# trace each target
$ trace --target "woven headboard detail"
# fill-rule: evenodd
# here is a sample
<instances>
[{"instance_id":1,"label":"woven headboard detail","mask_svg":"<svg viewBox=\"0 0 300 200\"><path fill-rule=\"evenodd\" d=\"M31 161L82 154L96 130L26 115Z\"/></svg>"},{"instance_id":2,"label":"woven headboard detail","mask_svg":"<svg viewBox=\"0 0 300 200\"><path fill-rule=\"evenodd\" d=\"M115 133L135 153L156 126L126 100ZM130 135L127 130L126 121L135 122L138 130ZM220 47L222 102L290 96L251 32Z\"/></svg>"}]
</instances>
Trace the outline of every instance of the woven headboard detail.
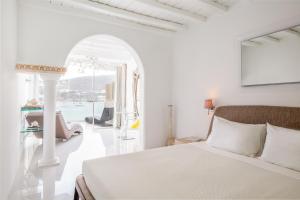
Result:
<instances>
[{"instance_id":1,"label":"woven headboard detail","mask_svg":"<svg viewBox=\"0 0 300 200\"><path fill-rule=\"evenodd\" d=\"M218 116L224 118L228 120L242 123L255 124L263 124L268 122L273 125L293 129L300 130L300 107L292 107L270 106L220 106L222 107L217 107L214 113L214 116ZM212 118L209 129L209 134L210 134L213 122L213 118Z\"/></svg>"}]
</instances>

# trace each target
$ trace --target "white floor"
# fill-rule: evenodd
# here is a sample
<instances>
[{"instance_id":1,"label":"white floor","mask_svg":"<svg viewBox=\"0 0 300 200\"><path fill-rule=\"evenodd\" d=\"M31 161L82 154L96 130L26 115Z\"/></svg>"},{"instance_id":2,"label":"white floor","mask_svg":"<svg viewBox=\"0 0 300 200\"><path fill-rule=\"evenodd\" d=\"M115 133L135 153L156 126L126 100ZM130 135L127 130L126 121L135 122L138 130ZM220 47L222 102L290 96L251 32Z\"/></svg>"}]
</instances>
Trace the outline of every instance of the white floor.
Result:
<instances>
[{"instance_id":1,"label":"white floor","mask_svg":"<svg viewBox=\"0 0 300 200\"><path fill-rule=\"evenodd\" d=\"M86 125L84 134L72 137L70 140L65 142L57 141L56 147L57 153L60 159L60 165L55 167L41 168L37 168L37 162L40 158L42 154L42 141L34 136L28 136L24 142L24 152L22 164L19 170L15 184L11 194L10 200L69 200L73 199L75 179L81 172L82 161L85 160L113 155L135 152L141 150L141 138L138 130L128 130L128 136L136 138L132 140L123 140L119 138L121 131L108 128L103 129Z\"/></svg>"}]
</instances>

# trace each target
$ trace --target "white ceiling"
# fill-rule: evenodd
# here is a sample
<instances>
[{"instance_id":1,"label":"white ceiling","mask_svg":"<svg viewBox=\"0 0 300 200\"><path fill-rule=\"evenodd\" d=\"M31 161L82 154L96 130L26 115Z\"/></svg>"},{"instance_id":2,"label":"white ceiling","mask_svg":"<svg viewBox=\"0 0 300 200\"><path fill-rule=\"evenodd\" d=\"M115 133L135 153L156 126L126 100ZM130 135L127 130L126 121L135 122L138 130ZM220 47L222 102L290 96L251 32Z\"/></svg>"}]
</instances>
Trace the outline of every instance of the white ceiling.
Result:
<instances>
[{"instance_id":1,"label":"white ceiling","mask_svg":"<svg viewBox=\"0 0 300 200\"><path fill-rule=\"evenodd\" d=\"M117 41L112 39L105 38L100 36L91 36L79 42L71 51L66 61L65 66L69 67L80 63L84 65L96 65L100 67L109 69L112 67L126 63L130 63L133 59L128 50Z\"/></svg>"},{"instance_id":2,"label":"white ceiling","mask_svg":"<svg viewBox=\"0 0 300 200\"><path fill-rule=\"evenodd\" d=\"M237 0L88 0L88 1L100 4L109 6L137 14L142 15L153 18L153 19L162 20L184 26L186 26L194 22L204 22L209 19L212 15L226 12Z\"/></svg>"},{"instance_id":3,"label":"white ceiling","mask_svg":"<svg viewBox=\"0 0 300 200\"><path fill-rule=\"evenodd\" d=\"M196 23L204 23L210 19L214 15L225 15L235 3L236 4L239 0L44 0L54 5L59 5L65 7L70 7L87 11L107 15L116 18L132 22L146 26L166 31L176 32L188 28L189 25Z\"/></svg>"},{"instance_id":4,"label":"white ceiling","mask_svg":"<svg viewBox=\"0 0 300 200\"><path fill-rule=\"evenodd\" d=\"M97 56L100 54L104 56L102 57L107 57L106 54L115 54L115 57L111 57L112 60L115 60L121 62L119 63L123 63L129 59L131 59L131 56L126 48L121 45L118 41L112 39L108 39L104 37L95 35L97 36L92 36L85 39L79 42L72 50L70 54L71 55L82 55Z\"/></svg>"}]
</instances>

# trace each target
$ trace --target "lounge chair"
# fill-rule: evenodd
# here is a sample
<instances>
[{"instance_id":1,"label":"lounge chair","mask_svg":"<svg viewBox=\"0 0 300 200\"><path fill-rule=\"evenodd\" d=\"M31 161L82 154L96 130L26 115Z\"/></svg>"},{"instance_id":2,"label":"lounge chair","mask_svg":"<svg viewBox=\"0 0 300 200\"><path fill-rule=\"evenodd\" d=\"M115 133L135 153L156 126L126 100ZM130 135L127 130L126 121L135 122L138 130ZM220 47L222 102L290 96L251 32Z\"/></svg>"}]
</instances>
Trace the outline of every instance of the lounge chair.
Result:
<instances>
[{"instance_id":1,"label":"lounge chair","mask_svg":"<svg viewBox=\"0 0 300 200\"><path fill-rule=\"evenodd\" d=\"M79 124L72 124L70 128L69 129L66 123L60 110L56 114L56 138L60 138L64 140L68 140L71 136L79 134L83 132L83 129L81 125ZM38 122L39 127L42 129L43 129L43 112L30 112L26 117L26 119L29 125L31 125L34 121ZM37 135L41 135L40 137L42 137L43 136L40 134Z\"/></svg>"},{"instance_id":2,"label":"lounge chair","mask_svg":"<svg viewBox=\"0 0 300 200\"><path fill-rule=\"evenodd\" d=\"M95 117L94 119L94 123L97 125L104 126L102 127L107 127L112 126L112 123L106 123L113 120L114 114L114 108L112 107L105 107L103 110L102 114L100 119ZM92 124L93 122L93 117L87 117L86 116L85 121L88 123Z\"/></svg>"}]
</instances>

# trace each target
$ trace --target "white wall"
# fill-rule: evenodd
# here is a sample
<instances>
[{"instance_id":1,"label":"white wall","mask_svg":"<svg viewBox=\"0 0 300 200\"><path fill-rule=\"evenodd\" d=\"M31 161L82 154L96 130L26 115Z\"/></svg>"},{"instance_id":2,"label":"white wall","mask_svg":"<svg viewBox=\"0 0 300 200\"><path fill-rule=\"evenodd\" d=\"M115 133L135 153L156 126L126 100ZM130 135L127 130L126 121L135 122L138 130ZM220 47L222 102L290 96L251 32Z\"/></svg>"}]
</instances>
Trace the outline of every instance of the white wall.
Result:
<instances>
[{"instance_id":1,"label":"white wall","mask_svg":"<svg viewBox=\"0 0 300 200\"><path fill-rule=\"evenodd\" d=\"M18 85L17 76L15 72L15 68L17 37L17 5L15 0L1 0L2 8L0 11L1 19L1 37L0 41L1 55L0 65L1 71L0 75L1 85L0 95L1 103L0 121L1 121L0 141L1 163L1 172L0 176L1 188L1 199L6 199L8 195L10 187L11 187L16 173L19 161L19 152L20 148L19 135L19 121L20 121L18 101Z\"/></svg>"},{"instance_id":2,"label":"white wall","mask_svg":"<svg viewBox=\"0 0 300 200\"><path fill-rule=\"evenodd\" d=\"M4 73L3 72L2 65L3 67L3 50L2 45L3 41L2 37L3 27L3 15L2 17L3 4L2 6L3 2L1 0L0 2L0 12L1 10L0 17L0 74ZM0 194L3 194L3 184L4 184L2 180L4 179L4 172L2 167L0 167ZM2 120L2 116L0 113L0 141L4 141L2 140L3 138L2 129L3 125ZM0 146L0 166L2 166L4 162L3 157L3 153L1 148ZM2 83L1 81L0 88L0 92L2 98L3 91ZM0 100L0 105L2 105L2 99L1 97ZM0 142L1 147L2 145L2 142Z\"/></svg>"},{"instance_id":3,"label":"white wall","mask_svg":"<svg viewBox=\"0 0 300 200\"><path fill-rule=\"evenodd\" d=\"M21 4L19 15L19 52L18 61L24 63L40 64L59 65L63 65L71 49L81 40L89 36L99 34L113 35L125 41L134 48L139 55L144 66L145 80L145 117L146 121L145 128L145 144L146 148L157 147L163 145L166 140L167 127L166 123L167 119L167 106L171 100L171 76L170 72L172 63L172 40L169 35L160 35L126 27L122 27L108 24L88 18L80 17L77 15L70 15L56 12L51 9L47 9L26 4Z\"/></svg>"},{"instance_id":4,"label":"white wall","mask_svg":"<svg viewBox=\"0 0 300 200\"><path fill-rule=\"evenodd\" d=\"M242 0L221 17L215 17L210 19L205 23L200 26L192 28L186 32L177 35L174 53L173 102L176 107L176 132L179 137L192 135L205 137L207 133L209 118L206 111L203 107L204 98L215 98L217 106L239 104L256 104L271 105L300 106L300 84L282 85L251 87L241 87L241 78L240 51L239 40L248 37L278 30L293 25L300 24L300 1L286 0L287 1L247 0Z\"/></svg>"}]
</instances>

